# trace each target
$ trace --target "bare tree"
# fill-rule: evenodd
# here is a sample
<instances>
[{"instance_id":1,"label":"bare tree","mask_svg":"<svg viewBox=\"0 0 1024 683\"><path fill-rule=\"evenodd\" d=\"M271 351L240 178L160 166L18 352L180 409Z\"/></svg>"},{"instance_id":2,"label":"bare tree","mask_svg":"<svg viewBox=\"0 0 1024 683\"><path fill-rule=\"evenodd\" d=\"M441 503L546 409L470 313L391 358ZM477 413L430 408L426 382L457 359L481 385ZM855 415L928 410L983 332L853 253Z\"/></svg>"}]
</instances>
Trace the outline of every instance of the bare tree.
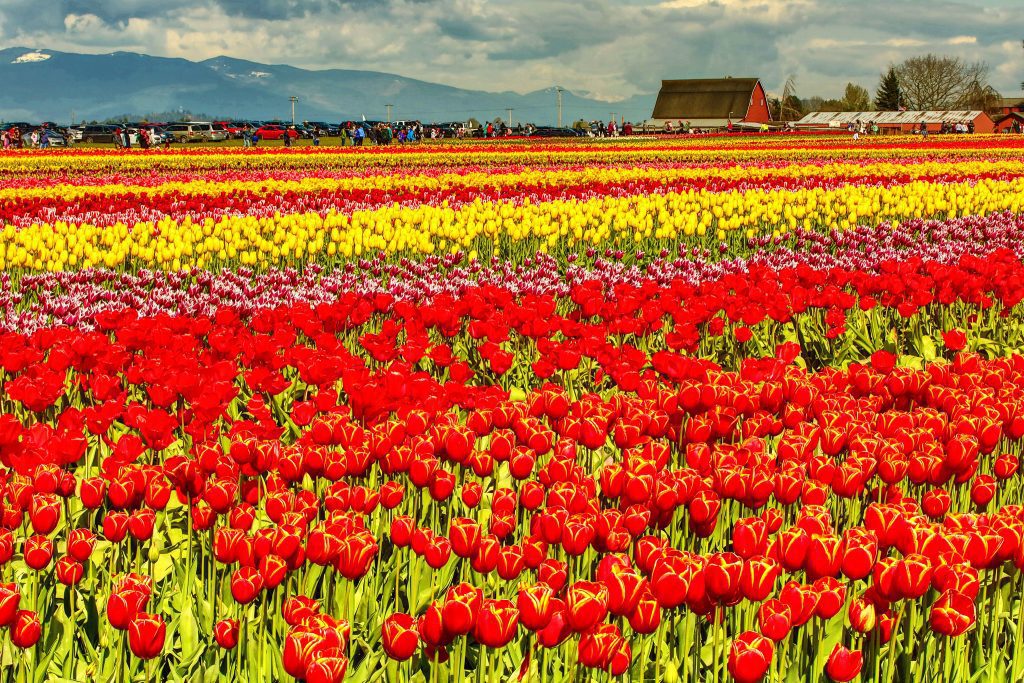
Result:
<instances>
[{"instance_id":1,"label":"bare tree","mask_svg":"<svg viewBox=\"0 0 1024 683\"><path fill-rule=\"evenodd\" d=\"M796 76L791 74L785 82L781 99L781 114L780 119L784 121L789 121L799 119L802 115L800 102L796 95Z\"/></svg>"},{"instance_id":2,"label":"bare tree","mask_svg":"<svg viewBox=\"0 0 1024 683\"><path fill-rule=\"evenodd\" d=\"M985 62L966 63L959 58L929 54L910 58L900 64L896 68L905 106L912 110L948 110L969 108L978 101L982 94L993 90L988 83L989 67Z\"/></svg>"}]
</instances>

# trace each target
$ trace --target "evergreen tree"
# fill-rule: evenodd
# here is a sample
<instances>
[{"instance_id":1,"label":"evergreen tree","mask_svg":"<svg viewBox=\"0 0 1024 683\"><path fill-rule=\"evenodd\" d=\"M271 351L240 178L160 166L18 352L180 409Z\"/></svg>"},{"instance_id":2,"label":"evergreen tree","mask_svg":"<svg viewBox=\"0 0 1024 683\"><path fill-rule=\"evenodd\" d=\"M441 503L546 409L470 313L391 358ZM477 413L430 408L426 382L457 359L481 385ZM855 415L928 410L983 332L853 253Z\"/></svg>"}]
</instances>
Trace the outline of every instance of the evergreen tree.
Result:
<instances>
[{"instance_id":1,"label":"evergreen tree","mask_svg":"<svg viewBox=\"0 0 1024 683\"><path fill-rule=\"evenodd\" d=\"M895 67L890 66L889 70L881 79L875 98L875 106L880 111L897 111L903 102L903 97Z\"/></svg>"}]
</instances>

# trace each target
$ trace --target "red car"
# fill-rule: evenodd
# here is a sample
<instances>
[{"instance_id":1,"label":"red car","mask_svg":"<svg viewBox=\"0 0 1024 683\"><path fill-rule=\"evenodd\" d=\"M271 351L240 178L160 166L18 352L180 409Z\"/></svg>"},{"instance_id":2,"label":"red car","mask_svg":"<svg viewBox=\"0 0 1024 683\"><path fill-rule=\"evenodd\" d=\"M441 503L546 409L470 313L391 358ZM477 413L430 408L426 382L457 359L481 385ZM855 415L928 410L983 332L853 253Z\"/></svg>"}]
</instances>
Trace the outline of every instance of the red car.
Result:
<instances>
[{"instance_id":1,"label":"red car","mask_svg":"<svg viewBox=\"0 0 1024 683\"><path fill-rule=\"evenodd\" d=\"M214 127L221 127L229 133L231 137L236 138L240 136L242 132L241 126L231 121L214 121Z\"/></svg>"},{"instance_id":2,"label":"red car","mask_svg":"<svg viewBox=\"0 0 1024 683\"><path fill-rule=\"evenodd\" d=\"M258 135L260 140L281 140L286 134L293 139L299 138L299 133L293 129L289 129L282 125L273 124L269 124L261 127L256 131L256 135Z\"/></svg>"}]
</instances>

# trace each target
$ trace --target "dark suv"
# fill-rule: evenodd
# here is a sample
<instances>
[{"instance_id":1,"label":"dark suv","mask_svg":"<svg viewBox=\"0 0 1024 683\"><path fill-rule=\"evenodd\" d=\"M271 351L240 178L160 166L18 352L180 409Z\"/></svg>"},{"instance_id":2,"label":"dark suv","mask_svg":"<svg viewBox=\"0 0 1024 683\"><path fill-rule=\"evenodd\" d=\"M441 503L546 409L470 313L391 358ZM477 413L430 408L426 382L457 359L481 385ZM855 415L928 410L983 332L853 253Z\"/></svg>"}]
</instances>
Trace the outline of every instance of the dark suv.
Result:
<instances>
[{"instance_id":1,"label":"dark suv","mask_svg":"<svg viewBox=\"0 0 1024 683\"><path fill-rule=\"evenodd\" d=\"M324 137L335 137L339 135L339 126L330 124L325 122L313 121L305 121L304 126L308 129L317 132L318 135Z\"/></svg>"},{"instance_id":2,"label":"dark suv","mask_svg":"<svg viewBox=\"0 0 1024 683\"><path fill-rule=\"evenodd\" d=\"M88 143L109 143L113 142L115 132L118 127L111 125L86 125L82 130L80 141Z\"/></svg>"}]
</instances>

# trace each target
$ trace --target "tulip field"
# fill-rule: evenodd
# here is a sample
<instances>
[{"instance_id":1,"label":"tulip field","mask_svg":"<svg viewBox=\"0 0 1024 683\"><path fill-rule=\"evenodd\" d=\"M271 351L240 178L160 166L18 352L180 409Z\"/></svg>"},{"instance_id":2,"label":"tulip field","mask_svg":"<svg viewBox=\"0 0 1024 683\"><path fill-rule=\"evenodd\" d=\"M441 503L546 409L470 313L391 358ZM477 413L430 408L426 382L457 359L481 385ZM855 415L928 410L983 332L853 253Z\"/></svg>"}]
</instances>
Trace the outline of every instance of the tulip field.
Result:
<instances>
[{"instance_id":1,"label":"tulip field","mask_svg":"<svg viewBox=\"0 0 1024 683\"><path fill-rule=\"evenodd\" d=\"M968 683L1024 680L1024 254L1024 140L1017 136L872 137L767 135L557 142L517 140L363 148L16 151L0 154L0 675L4 681L414 683L938 681Z\"/></svg>"}]
</instances>

